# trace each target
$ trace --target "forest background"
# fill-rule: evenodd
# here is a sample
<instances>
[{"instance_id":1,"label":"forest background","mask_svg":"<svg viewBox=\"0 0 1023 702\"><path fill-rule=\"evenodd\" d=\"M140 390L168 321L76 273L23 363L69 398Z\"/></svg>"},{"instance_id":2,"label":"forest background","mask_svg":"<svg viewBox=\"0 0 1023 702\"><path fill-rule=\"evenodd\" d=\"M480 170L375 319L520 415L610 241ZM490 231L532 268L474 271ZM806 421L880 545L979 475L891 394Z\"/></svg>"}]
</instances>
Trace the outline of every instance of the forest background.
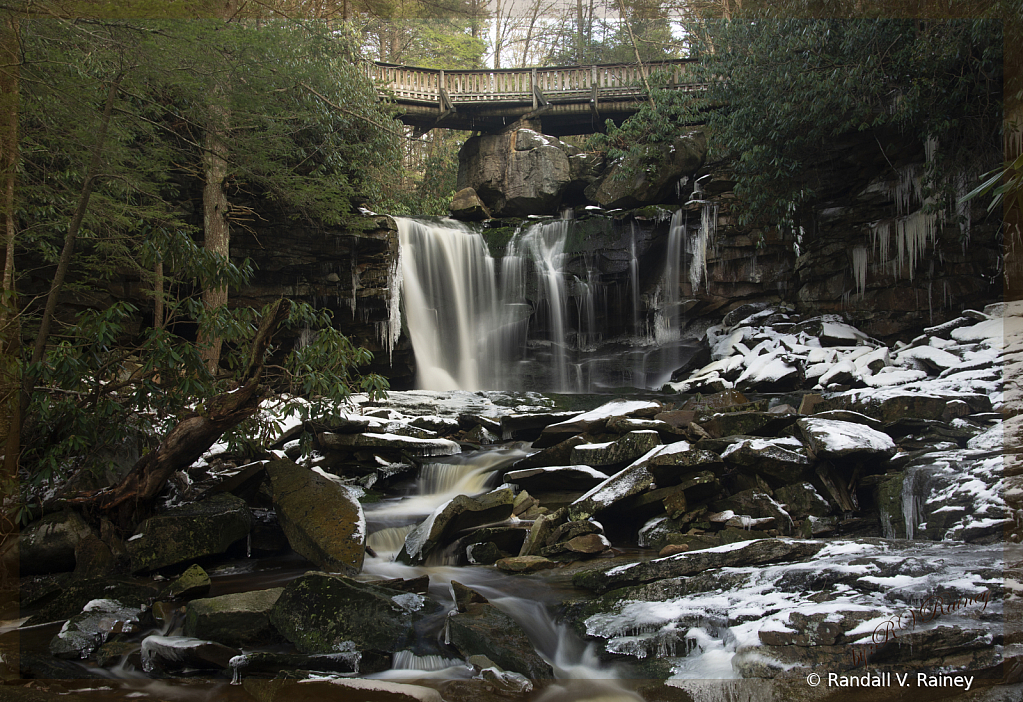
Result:
<instances>
[{"instance_id":1,"label":"forest background","mask_svg":"<svg viewBox=\"0 0 1023 702\"><path fill-rule=\"evenodd\" d=\"M982 150L1005 143L1005 163L972 185L1020 231L1021 0L915 2L704 0L286 0L58 1L0 1L0 209L3 280L0 300L0 435L4 452L2 531L8 533L68 498L128 525L147 513L166 478L226 433L237 450L259 452L275 421L260 408L320 417L352 391L386 392L387 380L357 370L368 353L353 346L322 312L285 301L263 311L230 306L230 290L255 273L247 262L230 259L230 233L272 206L309 225L358 229L363 208L394 214L443 214L455 189L458 150L469 134L436 129L418 137L399 123L366 76L365 61L454 69L644 62L697 57L711 89L696 98L658 89L654 74L649 104L631 121L576 145L617 158L644 144L667 142L685 125L705 122L718 153L734 155L744 221L780 223L813 200L797 179L802 156L842 131L894 127L943 145L928 182L937 207L956 209L957 180ZM145 454L113 493L93 494L119 445L141 440ZM136 281L146 304L103 304L102 287L126 276ZM270 358L274 332L285 323L310 331L309 343ZM70 314L62 301L84 301Z\"/></svg>"}]
</instances>

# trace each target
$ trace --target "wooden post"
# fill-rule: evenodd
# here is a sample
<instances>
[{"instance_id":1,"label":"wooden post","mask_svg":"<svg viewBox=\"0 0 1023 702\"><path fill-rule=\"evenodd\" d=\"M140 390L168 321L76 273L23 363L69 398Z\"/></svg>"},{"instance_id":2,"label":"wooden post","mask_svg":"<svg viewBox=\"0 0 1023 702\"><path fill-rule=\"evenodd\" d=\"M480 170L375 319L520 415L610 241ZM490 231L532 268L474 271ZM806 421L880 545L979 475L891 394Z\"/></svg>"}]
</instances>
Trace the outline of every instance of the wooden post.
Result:
<instances>
[{"instance_id":1,"label":"wooden post","mask_svg":"<svg viewBox=\"0 0 1023 702\"><path fill-rule=\"evenodd\" d=\"M530 87L530 91L532 94L533 104L532 106L534 111L538 108L537 91L537 70L534 66L531 71Z\"/></svg>"}]
</instances>

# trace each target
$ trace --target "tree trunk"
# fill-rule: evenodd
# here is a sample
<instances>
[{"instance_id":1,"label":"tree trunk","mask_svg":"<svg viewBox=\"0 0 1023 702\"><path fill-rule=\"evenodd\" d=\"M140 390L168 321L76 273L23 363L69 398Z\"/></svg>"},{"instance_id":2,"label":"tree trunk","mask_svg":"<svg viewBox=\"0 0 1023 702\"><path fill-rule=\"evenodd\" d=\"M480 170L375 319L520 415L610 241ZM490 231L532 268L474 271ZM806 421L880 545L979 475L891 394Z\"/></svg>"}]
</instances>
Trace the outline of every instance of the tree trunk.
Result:
<instances>
[{"instance_id":1,"label":"tree trunk","mask_svg":"<svg viewBox=\"0 0 1023 702\"><path fill-rule=\"evenodd\" d=\"M228 203L224 187L228 166L227 162L228 148L224 138L228 117L227 109L216 105L212 109L213 117L205 135L203 166L205 181L203 197L204 231L204 248L229 260L230 248L230 235L228 219ZM202 334L198 341L201 355L211 373L216 374L218 370L222 343L221 336L214 334ZM206 286L203 292L204 307L208 315L215 315L219 309L227 306L228 290L223 286L215 287L211 284Z\"/></svg>"},{"instance_id":2,"label":"tree trunk","mask_svg":"<svg viewBox=\"0 0 1023 702\"><path fill-rule=\"evenodd\" d=\"M228 173L228 159L229 151L227 138L230 121L230 111L227 105L226 90L222 81L216 77L211 91L209 117L204 138L203 165L204 183L203 200L204 248L229 260L230 248L230 235L228 217L229 206L224 186ZM218 334L200 334L198 341L201 356L212 374L216 374L219 368L222 339ZM209 284L204 287L202 295L204 307L208 315L216 315L219 310L227 306L228 292L226 287ZM213 0L212 5L215 15L226 23L231 21L237 12L237 0Z\"/></svg>"},{"instance_id":3,"label":"tree trunk","mask_svg":"<svg viewBox=\"0 0 1023 702\"><path fill-rule=\"evenodd\" d=\"M20 449L20 381L18 358L20 351L20 325L17 309L15 282L14 249L16 236L15 205L15 188L18 158L19 70L20 58L19 21L12 11L7 14L0 26L0 115L4 115L0 127L0 216L3 222L3 271L0 304L0 406L0 441L4 442L3 478L16 479Z\"/></svg>"},{"instance_id":4,"label":"tree trunk","mask_svg":"<svg viewBox=\"0 0 1023 702\"><path fill-rule=\"evenodd\" d=\"M154 320L153 325L155 329L161 330L165 327L164 292L164 265L162 259L158 259L154 265Z\"/></svg>"},{"instance_id":5,"label":"tree trunk","mask_svg":"<svg viewBox=\"0 0 1023 702\"><path fill-rule=\"evenodd\" d=\"M122 529L128 530L147 514L169 478L177 471L189 467L225 433L256 413L265 395L265 388L260 385L263 369L263 357L275 334L290 312L290 302L282 297L272 306L262 320L251 348L248 366L236 389L216 396L206 402L203 410L185 417L167 433L158 447L141 458L119 484L112 489L76 499L71 502L103 511Z\"/></svg>"},{"instance_id":6,"label":"tree trunk","mask_svg":"<svg viewBox=\"0 0 1023 702\"><path fill-rule=\"evenodd\" d=\"M124 75L117 75L110 85L96 140L77 205L72 217L47 299L39 330L33 348L32 363L37 363L42 360L48 339L50 326L67 271L70 265L78 232L85 217L96 181L99 177L105 143L115 101Z\"/></svg>"}]
</instances>

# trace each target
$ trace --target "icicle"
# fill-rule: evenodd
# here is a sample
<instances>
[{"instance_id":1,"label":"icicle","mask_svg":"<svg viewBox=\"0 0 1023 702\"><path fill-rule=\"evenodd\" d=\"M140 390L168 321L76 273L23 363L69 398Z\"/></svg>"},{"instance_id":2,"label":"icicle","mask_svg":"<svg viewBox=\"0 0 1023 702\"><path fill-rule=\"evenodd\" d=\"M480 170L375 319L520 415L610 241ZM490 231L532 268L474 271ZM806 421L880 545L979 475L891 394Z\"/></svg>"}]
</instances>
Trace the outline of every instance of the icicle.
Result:
<instances>
[{"instance_id":1,"label":"icicle","mask_svg":"<svg viewBox=\"0 0 1023 702\"><path fill-rule=\"evenodd\" d=\"M707 272L707 256L708 244L712 244L716 236L718 205L707 202L703 202L702 206L700 227L695 237L689 241L687 247L691 256L689 274L689 279L693 292L697 291L702 280L709 286L709 280Z\"/></svg>"},{"instance_id":2,"label":"icicle","mask_svg":"<svg viewBox=\"0 0 1023 702\"><path fill-rule=\"evenodd\" d=\"M853 273L856 285L857 294L862 298L865 292L867 265L867 251L865 247L859 246L852 249L852 259Z\"/></svg>"}]
</instances>

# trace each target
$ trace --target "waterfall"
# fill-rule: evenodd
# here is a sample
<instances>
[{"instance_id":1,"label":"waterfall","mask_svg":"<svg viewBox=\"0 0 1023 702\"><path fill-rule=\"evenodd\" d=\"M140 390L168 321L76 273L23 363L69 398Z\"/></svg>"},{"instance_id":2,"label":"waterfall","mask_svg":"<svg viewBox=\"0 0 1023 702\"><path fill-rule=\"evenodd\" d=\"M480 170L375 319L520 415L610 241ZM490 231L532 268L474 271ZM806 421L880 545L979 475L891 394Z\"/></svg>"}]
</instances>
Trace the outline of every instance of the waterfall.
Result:
<instances>
[{"instance_id":1,"label":"waterfall","mask_svg":"<svg viewBox=\"0 0 1023 702\"><path fill-rule=\"evenodd\" d=\"M636 249L636 229L634 221L630 230L630 256L629 265L632 312L633 334L637 337L641 336L640 313L639 270L638 259Z\"/></svg>"},{"instance_id":2,"label":"waterfall","mask_svg":"<svg viewBox=\"0 0 1023 702\"><path fill-rule=\"evenodd\" d=\"M417 386L429 390L480 390L494 376L493 367L499 360L489 342L497 315L496 285L493 261L481 236L454 222L446 222L444 226L396 217L402 251L402 299L405 321L415 352L418 369Z\"/></svg>"},{"instance_id":3,"label":"waterfall","mask_svg":"<svg viewBox=\"0 0 1023 702\"><path fill-rule=\"evenodd\" d=\"M400 270L391 275L392 284L402 284L400 297L392 292L392 311L400 306L402 317L393 317L386 329L405 328L414 350L417 367L416 388L428 390L487 390L589 392L606 387L660 387L679 364L687 343L681 337L681 294L683 247L688 245L685 212L672 216L661 285L650 301L656 315L650 327L644 324L640 301L639 233L634 227L623 232L626 252L589 251L580 228L592 225L563 219L524 223L511 236L499 265L492 258L483 235L455 221L429 222L397 218L400 241ZM704 249L713 233L714 216L704 216L700 230ZM602 279L602 266L620 266L611 282Z\"/></svg>"},{"instance_id":4,"label":"waterfall","mask_svg":"<svg viewBox=\"0 0 1023 702\"><path fill-rule=\"evenodd\" d=\"M538 309L542 314L551 356L551 389L555 391L569 391L566 346L567 290L563 270L570 219L562 219L535 224L519 232L509 245L508 256L521 256L528 254L532 262L537 278L540 297Z\"/></svg>"},{"instance_id":5,"label":"waterfall","mask_svg":"<svg viewBox=\"0 0 1023 702\"><path fill-rule=\"evenodd\" d=\"M684 210L677 210L672 217L670 225L664 271L661 284L660 306L655 312L654 339L659 344L678 341L681 335L681 323L680 272L682 264L682 243L685 239L687 218Z\"/></svg>"}]
</instances>

